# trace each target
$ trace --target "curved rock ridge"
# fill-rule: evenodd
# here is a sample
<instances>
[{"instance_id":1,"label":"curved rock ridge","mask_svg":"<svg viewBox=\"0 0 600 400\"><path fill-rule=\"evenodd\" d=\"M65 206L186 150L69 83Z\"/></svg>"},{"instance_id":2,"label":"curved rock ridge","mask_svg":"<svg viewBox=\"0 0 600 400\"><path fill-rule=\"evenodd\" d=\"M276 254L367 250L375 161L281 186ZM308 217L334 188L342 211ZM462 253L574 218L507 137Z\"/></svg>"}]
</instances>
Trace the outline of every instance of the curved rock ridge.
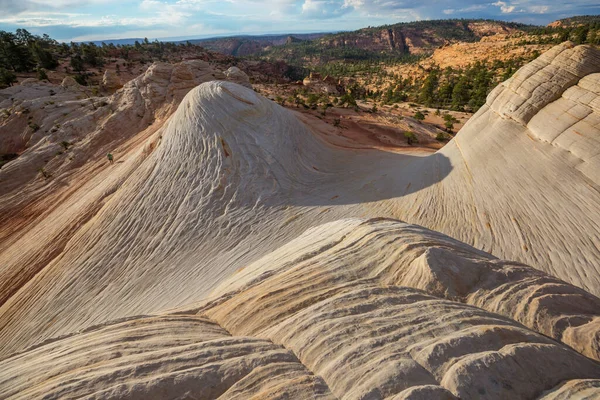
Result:
<instances>
[{"instance_id":1,"label":"curved rock ridge","mask_svg":"<svg viewBox=\"0 0 600 400\"><path fill-rule=\"evenodd\" d=\"M226 78L223 74L205 61L193 60L173 65L166 63L154 63L144 74L129 82L120 90L108 97L94 97L90 91L69 78L60 86L40 83L15 86L0 92L0 108L5 106L11 116L0 122L0 154L20 153L19 157L0 168L0 222L4 228L0 233L0 305L60 252L73 234L100 209L106 200L155 148L165 121L175 111L187 92L203 82ZM113 153L117 163L108 169L107 153Z\"/></svg>"},{"instance_id":2,"label":"curved rock ridge","mask_svg":"<svg viewBox=\"0 0 600 400\"><path fill-rule=\"evenodd\" d=\"M241 301L228 300L228 305L216 307L220 316L226 320L234 318L234 325L226 324L211 311L207 315L233 332L242 331L246 334L257 334L271 318L277 324L286 308L295 309L280 297L286 298L272 276L290 270L298 271L298 278L288 285L290 301L304 304L303 295L309 296L314 290L332 293L328 286L332 281L348 284L358 279L372 279L383 285L403 286L422 290L437 297L468 304L505 316L545 335L569 345L589 357L600 361L600 299L578 288L525 265L497 259L446 236L426 229L392 220L341 220L312 229L270 254L258 260L220 285L215 291L221 298L228 298L232 292ZM277 292L269 306L264 296L267 292ZM325 289L313 287L317 283L316 276ZM264 283L256 284L261 277L270 277ZM244 294L239 293L244 284L249 287ZM277 309L272 316L266 309L271 307ZM250 293L257 293L254 301Z\"/></svg>"},{"instance_id":3,"label":"curved rock ridge","mask_svg":"<svg viewBox=\"0 0 600 400\"><path fill-rule=\"evenodd\" d=\"M509 308L519 308L519 300L498 310L507 316L491 312L496 306L494 300L505 298L512 287L519 287L531 297L549 281L554 285L557 303L572 304L575 314L583 304L600 301L572 286L549 277L529 267L502 261L446 236L421 227L384 219L344 219L313 228L225 280L204 302L160 315L128 318L43 343L3 360L0 375L0 397L13 399L52 396L64 398L175 398L228 399L232 398L449 399L561 398L560 396L600 395L600 389L594 379L600 376L600 364L551 339L530 330L506 316L550 324L553 305L551 300L524 315ZM475 272L480 276L465 283L458 277ZM575 316L564 310L563 319ZM424 258L437 261L422 263Z\"/></svg>"},{"instance_id":4,"label":"curved rock ridge","mask_svg":"<svg viewBox=\"0 0 600 400\"><path fill-rule=\"evenodd\" d=\"M234 337L211 321L193 316L159 316L133 319L91 329L87 332L45 344L4 361L0 382L0 397L5 399L60 398L66 399L85 398L111 399L116 398L142 399L148 398L242 399L291 396L295 398L334 399L325 383L306 369L291 352L266 340L247 337Z\"/></svg>"},{"instance_id":5,"label":"curved rock ridge","mask_svg":"<svg viewBox=\"0 0 600 400\"><path fill-rule=\"evenodd\" d=\"M305 162L323 157L326 150L292 114L263 97L241 86L214 81L191 91L166 127L156 148L120 187L100 212L72 238L64 251L0 308L5 317L0 322L4 351L23 339L10 333L15 325L19 325L31 317L33 309L39 309L40 330L33 335L48 337L64 334L113 319L131 316L130 312L145 313L179 305L189 300L197 300L219 280L235 270L235 264L223 269L222 264L237 256L230 248L242 240L242 248L249 248L244 235L258 236L264 232L254 232L253 220L283 209L281 192L309 193L317 171ZM40 323L49 317L58 304L61 315L78 315L65 327L62 320L56 324ZM64 298L59 303L38 301L40 298ZM280 244L292 238L295 230L280 239ZM98 293L98 281L106 282L107 286ZM221 114L215 119L214 110L220 110ZM126 301L119 306L118 298ZM54 282L47 286L47 278ZM266 217L265 223L274 223Z\"/></svg>"},{"instance_id":6,"label":"curved rock ridge","mask_svg":"<svg viewBox=\"0 0 600 400\"><path fill-rule=\"evenodd\" d=\"M50 173L58 175L93 158L94 154L105 154L158 120L162 120L173 112L190 89L206 81L226 78L222 72L216 70L205 61L193 60L177 64L155 63L143 74L127 83L123 89L108 97L99 97L83 86L68 84L59 86L38 82L34 85L18 85L2 91L0 106L9 110L10 116L0 124L0 154L19 153L20 157L0 169L0 179L3 184L1 194L5 194L32 178L27 172L35 173L42 165ZM69 157L56 157L47 165L40 161L55 156L57 151L66 150L61 142L67 142L73 146Z\"/></svg>"},{"instance_id":7,"label":"curved rock ridge","mask_svg":"<svg viewBox=\"0 0 600 400\"><path fill-rule=\"evenodd\" d=\"M7 223L0 236L0 397L40 398L47 394L59 397L195 398L205 386L208 398L286 398L544 398L596 396L600 354L600 218L600 190L593 167L599 147L597 117L598 49L564 44L543 55L490 95L488 102L448 145L435 154L404 154L337 146L299 121L294 114L245 87L229 82L209 81L189 91L188 85L197 78L189 67L155 66L151 75L128 83L113 98L123 95L161 121L135 134L139 126L122 126L128 133L113 140L109 130L76 146L105 160L108 146L120 142L114 165L94 158L74 170L61 163L49 183L19 184L0 197L1 219ZM556 117L554 134L542 125ZM51 206L38 200L46 194Z\"/></svg>"},{"instance_id":8,"label":"curved rock ridge","mask_svg":"<svg viewBox=\"0 0 600 400\"><path fill-rule=\"evenodd\" d=\"M597 398L600 387L600 380L596 379L591 379L589 380L575 380L566 382L553 390L549 391L539 398L542 400L564 400L576 398L587 399L593 399Z\"/></svg>"},{"instance_id":9,"label":"curved rock ridge","mask_svg":"<svg viewBox=\"0 0 600 400\"><path fill-rule=\"evenodd\" d=\"M505 118L510 118L527 127L531 136L568 152L580 159L581 164L576 167L595 183L600 185L600 139L598 135L598 125L600 117L600 50L587 46L581 46L574 48L568 42L552 49L525 67L512 78L497 87L488 97L488 104L491 109Z\"/></svg>"},{"instance_id":10,"label":"curved rock ridge","mask_svg":"<svg viewBox=\"0 0 600 400\"><path fill-rule=\"evenodd\" d=\"M521 69L512 78L493 91L488 98L488 102L439 153L449 159L452 169L440 183L394 201L393 217L439 231L500 257L526 263L576 285L596 295L600 294L600 216L600 183L597 178L596 155L600 149L600 131L594 121L598 118L596 88L600 82L600 50L587 46L577 46L567 43L555 48ZM559 135L552 141L542 133ZM419 179L413 178L411 182L418 185Z\"/></svg>"}]
</instances>

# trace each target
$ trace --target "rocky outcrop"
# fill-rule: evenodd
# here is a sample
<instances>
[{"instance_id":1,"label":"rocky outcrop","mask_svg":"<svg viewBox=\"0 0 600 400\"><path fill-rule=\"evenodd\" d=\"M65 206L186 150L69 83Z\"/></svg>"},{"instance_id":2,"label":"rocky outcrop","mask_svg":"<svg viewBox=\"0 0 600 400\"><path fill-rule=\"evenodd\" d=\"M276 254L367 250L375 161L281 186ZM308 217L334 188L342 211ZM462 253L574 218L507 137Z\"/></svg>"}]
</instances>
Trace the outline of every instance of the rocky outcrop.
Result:
<instances>
[{"instance_id":1,"label":"rocky outcrop","mask_svg":"<svg viewBox=\"0 0 600 400\"><path fill-rule=\"evenodd\" d=\"M333 399L325 383L305 368L291 352L267 340L245 337L234 337L212 321L194 316L157 316L134 319L93 328L83 333L49 343L3 362L4 372L0 378L0 394L1 398L26 399L46 397L79 398L89 396L116 398L148 396L154 398L192 397L199 399L234 399L261 398L287 394L299 398ZM40 365L37 361L40 356L53 359L48 365Z\"/></svg>"},{"instance_id":2,"label":"rocky outcrop","mask_svg":"<svg viewBox=\"0 0 600 400\"><path fill-rule=\"evenodd\" d=\"M536 139L554 146L577 157L580 161L576 168L580 170L594 182L600 185L600 139L597 126L600 116L600 51L594 48L582 46L572 49L572 44L567 43L554 48L523 68L520 74L497 87L488 98L489 107L504 118L509 118L528 128L530 135ZM551 81L546 80L549 73L554 77ZM560 54L568 54L567 58ZM583 58L586 62L580 63Z\"/></svg>"},{"instance_id":3,"label":"rocky outcrop","mask_svg":"<svg viewBox=\"0 0 600 400\"><path fill-rule=\"evenodd\" d=\"M502 35L515 33L519 30L509 25L505 25L497 22L485 21L472 21L467 24L468 29L474 33L479 37L483 37L497 35Z\"/></svg>"},{"instance_id":4,"label":"rocky outcrop","mask_svg":"<svg viewBox=\"0 0 600 400\"><path fill-rule=\"evenodd\" d=\"M82 86L72 77L70 76L66 76L62 81L60 86L65 89L70 89L68 88L74 89L78 89Z\"/></svg>"},{"instance_id":5,"label":"rocky outcrop","mask_svg":"<svg viewBox=\"0 0 600 400\"><path fill-rule=\"evenodd\" d=\"M225 76L229 81L234 82L241 85L246 87L252 89L252 85L250 83L248 75L242 71L237 67L231 67L224 72Z\"/></svg>"},{"instance_id":6,"label":"rocky outcrop","mask_svg":"<svg viewBox=\"0 0 600 400\"><path fill-rule=\"evenodd\" d=\"M108 97L97 97L70 78L66 78L61 86L38 82L33 85L20 85L4 90L5 97L0 103L0 107L8 110L9 117L0 120L0 154L19 154L18 158L4 165L0 171L0 223L12 227L0 234L0 246L25 246L22 251L3 253L0 257L3 267L0 288L0 304L4 301L60 251L77 227L98 209L105 197L112 193L124 177L111 173L100 180L95 172L106 162L106 154L112 152L117 158L141 140L145 144L133 163L126 163L121 173L127 174L151 152L160 136L159 132L166 120L189 91L200 83L216 79L226 79L225 75L204 61L194 60L177 64L155 63L144 74L129 82L120 90ZM30 238L40 234L34 227L55 209L39 205L59 199L66 205L64 196L73 196L73 208L57 220L52 229L42 234L45 240L31 242ZM64 185L65 176L77 184ZM86 186L86 195L74 194Z\"/></svg>"},{"instance_id":7,"label":"rocky outcrop","mask_svg":"<svg viewBox=\"0 0 600 400\"><path fill-rule=\"evenodd\" d=\"M309 87L316 92L320 92L324 93L337 95L342 93L343 89L336 80L329 76L323 78L319 73L312 73L302 81L303 85Z\"/></svg>"},{"instance_id":8,"label":"rocky outcrop","mask_svg":"<svg viewBox=\"0 0 600 400\"><path fill-rule=\"evenodd\" d=\"M599 395L600 253L600 193L596 176L585 168L598 148L597 109L598 49L562 45L525 68L491 94L486 104L446 147L434 154L398 153L335 146L327 135L317 136L292 113L247 88L230 82L211 81L189 90L191 82L214 73L204 64L157 65L108 99L123 116L133 103L164 123L122 140L115 165L90 158L78 171L55 169L46 186L22 184L0 198L1 207L13 207L5 216L0 244L0 344L0 398L72 397L321 398L446 398L477 399L594 397ZM111 140L93 133L87 146L103 159ZM49 199L22 204L44 190ZM75 102L65 90L64 108ZM21 89L21 98L37 94Z\"/></svg>"},{"instance_id":9,"label":"rocky outcrop","mask_svg":"<svg viewBox=\"0 0 600 400\"><path fill-rule=\"evenodd\" d=\"M375 32L367 31L359 31L337 35L332 38L321 39L321 43L326 47L352 47L375 52L387 51L386 52L402 53L407 51L403 31L396 28L390 28Z\"/></svg>"},{"instance_id":10,"label":"rocky outcrop","mask_svg":"<svg viewBox=\"0 0 600 400\"><path fill-rule=\"evenodd\" d=\"M510 34L518 31L517 27L499 22L465 20L434 21L433 22L423 21L411 23L405 23L393 25L384 29L374 28L368 28L352 32L348 32L327 36L320 40L320 45L326 48L345 47L352 47L376 53L386 52L392 55L400 53L427 54L446 44L454 42L474 42L489 36L501 34Z\"/></svg>"},{"instance_id":11,"label":"rocky outcrop","mask_svg":"<svg viewBox=\"0 0 600 400\"><path fill-rule=\"evenodd\" d=\"M286 44L288 45L296 43L301 43L305 41L305 40L298 38L294 36L288 36L286 40Z\"/></svg>"},{"instance_id":12,"label":"rocky outcrop","mask_svg":"<svg viewBox=\"0 0 600 400\"><path fill-rule=\"evenodd\" d=\"M542 393L549 399L577 393L599 395L600 389L593 378L600 374L600 365L570 349L507 318L467 304L442 298L465 294L465 284L472 284L476 296L502 299L513 286L534 289L540 284L529 280L505 282L506 275L514 266L502 265L503 271L495 276L485 264L474 266L477 262L501 264L492 257L442 235L392 220L342 220L312 229L286 245L246 267L216 288L206 301L161 315L138 317L90 328L83 332L54 340L5 359L0 374L0 393L3 398L37 398L48 395L75 397L89 396L170 398L183 395L196 398L279 398L286 396L302 399L324 398L477 399L533 398ZM556 305L546 301L544 308L529 313L541 318ZM436 264L415 268L422 252ZM576 307L578 290L563 284L557 293L573 293ZM482 273L478 281L462 277L466 269ZM407 286L417 285L443 294L441 298ZM524 275L541 276L529 267L516 266ZM451 279L428 278L429 273L445 275ZM46 358L53 361L46 365L38 361ZM519 312L506 303L506 310Z\"/></svg>"}]
</instances>

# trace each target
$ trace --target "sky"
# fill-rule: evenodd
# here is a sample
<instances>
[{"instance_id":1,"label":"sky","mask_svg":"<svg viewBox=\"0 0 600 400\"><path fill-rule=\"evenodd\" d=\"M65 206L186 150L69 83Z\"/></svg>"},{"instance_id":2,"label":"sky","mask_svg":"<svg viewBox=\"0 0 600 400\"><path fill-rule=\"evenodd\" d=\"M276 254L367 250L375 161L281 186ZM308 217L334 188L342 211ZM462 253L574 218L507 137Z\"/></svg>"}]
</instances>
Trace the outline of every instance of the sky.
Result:
<instances>
[{"instance_id":1,"label":"sky","mask_svg":"<svg viewBox=\"0 0 600 400\"><path fill-rule=\"evenodd\" d=\"M105 40L127 38L197 38L243 34L326 32L353 30L365 27L419 20L455 18L488 18L542 25L546 25L554 20L576 15L600 15L600 0L496 0L489 1L467 0L118 0L0 0L0 30L12 31L22 27L37 35L45 33L60 41Z\"/></svg>"}]
</instances>

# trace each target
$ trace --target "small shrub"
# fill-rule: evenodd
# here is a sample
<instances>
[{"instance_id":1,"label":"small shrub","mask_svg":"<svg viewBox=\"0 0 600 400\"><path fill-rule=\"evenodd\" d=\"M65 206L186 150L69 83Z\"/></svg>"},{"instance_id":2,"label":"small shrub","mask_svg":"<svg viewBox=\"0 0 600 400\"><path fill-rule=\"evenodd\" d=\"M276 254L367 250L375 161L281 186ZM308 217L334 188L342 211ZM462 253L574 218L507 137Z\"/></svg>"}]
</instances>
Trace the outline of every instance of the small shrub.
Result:
<instances>
[{"instance_id":1,"label":"small shrub","mask_svg":"<svg viewBox=\"0 0 600 400\"><path fill-rule=\"evenodd\" d=\"M11 86L12 86L13 83L17 83L18 81L16 76L13 72L6 69L4 67L0 66L0 88Z\"/></svg>"},{"instance_id":2,"label":"small shrub","mask_svg":"<svg viewBox=\"0 0 600 400\"><path fill-rule=\"evenodd\" d=\"M71 145L72 144L67 141L62 141L61 144L65 150L68 150Z\"/></svg>"},{"instance_id":3,"label":"small shrub","mask_svg":"<svg viewBox=\"0 0 600 400\"><path fill-rule=\"evenodd\" d=\"M87 78L85 75L79 74L74 76L74 80L81 85L86 86L87 86Z\"/></svg>"},{"instance_id":4,"label":"small shrub","mask_svg":"<svg viewBox=\"0 0 600 400\"><path fill-rule=\"evenodd\" d=\"M425 115L420 111L418 111L414 114L413 118L417 120L422 121L425 119Z\"/></svg>"},{"instance_id":5,"label":"small shrub","mask_svg":"<svg viewBox=\"0 0 600 400\"><path fill-rule=\"evenodd\" d=\"M334 128L335 127L340 127L341 125L341 120L339 118L335 118L333 121Z\"/></svg>"},{"instance_id":6,"label":"small shrub","mask_svg":"<svg viewBox=\"0 0 600 400\"><path fill-rule=\"evenodd\" d=\"M406 131L408 132L404 132L404 136L406 139L408 144L411 145L418 143L418 139L414 133L415 132L410 132Z\"/></svg>"},{"instance_id":7,"label":"small shrub","mask_svg":"<svg viewBox=\"0 0 600 400\"><path fill-rule=\"evenodd\" d=\"M37 73L37 79L41 81L46 80L46 81L49 79L46 71L44 68L40 68L38 67L36 71Z\"/></svg>"},{"instance_id":8,"label":"small shrub","mask_svg":"<svg viewBox=\"0 0 600 400\"><path fill-rule=\"evenodd\" d=\"M34 123L29 123L28 125L33 132L37 132L40 128L40 126L38 124Z\"/></svg>"},{"instance_id":9,"label":"small shrub","mask_svg":"<svg viewBox=\"0 0 600 400\"><path fill-rule=\"evenodd\" d=\"M443 141L447 140L446 135L442 132L438 132L438 134L436 136L436 140L439 141Z\"/></svg>"},{"instance_id":10,"label":"small shrub","mask_svg":"<svg viewBox=\"0 0 600 400\"><path fill-rule=\"evenodd\" d=\"M448 131L452 132L454 127L454 123L457 123L458 121L455 117L449 114L445 114L444 117L445 122L444 123L445 126Z\"/></svg>"}]
</instances>

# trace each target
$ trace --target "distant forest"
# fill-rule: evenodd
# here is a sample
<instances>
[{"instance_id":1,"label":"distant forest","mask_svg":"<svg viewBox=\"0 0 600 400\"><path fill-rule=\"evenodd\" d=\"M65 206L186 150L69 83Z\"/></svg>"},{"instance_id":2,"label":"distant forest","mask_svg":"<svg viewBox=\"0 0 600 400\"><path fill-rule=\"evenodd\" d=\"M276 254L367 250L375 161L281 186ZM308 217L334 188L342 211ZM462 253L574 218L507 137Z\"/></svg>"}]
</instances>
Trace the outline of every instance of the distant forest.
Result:
<instances>
[{"instance_id":1,"label":"distant forest","mask_svg":"<svg viewBox=\"0 0 600 400\"><path fill-rule=\"evenodd\" d=\"M80 84L87 85L87 75L85 71L89 68L98 68L103 66L107 59L126 59L125 68L131 69L135 63L143 64L149 61L164 61L177 56L183 51L188 51L194 49L204 51L202 47L188 43L175 43L143 40L132 45L116 45L103 43L99 46L93 43L60 43L46 35L40 36L34 35L24 29L18 29L15 33L0 31L0 87L10 86L18 80L15 73L28 72L37 72L38 79L42 80L47 79L46 70L55 70L61 65L61 61L66 61L65 72L72 74Z\"/></svg>"},{"instance_id":2,"label":"distant forest","mask_svg":"<svg viewBox=\"0 0 600 400\"><path fill-rule=\"evenodd\" d=\"M353 32L347 32L328 35L316 40L295 42L273 47L259 54L259 58L270 60L282 60L293 66L322 65L333 61L356 62L364 61L401 62L415 62L416 56L402 52L387 51L381 52L349 46L332 47L324 44L325 42L354 35L374 35L386 29L409 29L413 31L422 31L429 30L434 32L435 36L449 41L476 42L482 39L468 28L469 23L476 22L500 23L504 27L520 30L536 37L529 43L556 44L569 40L577 44L600 44L600 17L585 16L566 20L565 25L558 27L544 27L499 21L489 20L439 20L410 22L363 29Z\"/></svg>"},{"instance_id":3,"label":"distant forest","mask_svg":"<svg viewBox=\"0 0 600 400\"><path fill-rule=\"evenodd\" d=\"M485 103L486 96L493 87L510 76L532 58L517 58L505 61L492 60L473 64L464 68L447 68L443 70L434 67L419 78L402 78L390 75L382 68L387 65L415 64L423 57L402 52L377 52L351 47L323 47L323 40L349 33L341 33L310 41L293 41L283 46L273 46L269 51L253 58L265 60L282 60L291 66L289 76L293 80L301 79L312 70L337 78L346 78L360 75L369 77L367 83L384 88L384 81L395 83L383 89L371 91L357 85L348 87L348 95L354 98L369 98L389 104L400 101L414 101L431 107L450 108L456 110L475 110ZM16 73L35 72L39 80L48 79L47 71L64 67L64 72L71 75L82 85L88 84L88 68L101 68L107 60L123 59L122 67L131 70L135 64L178 59L184 51L206 51L201 47L188 42L178 43L141 40L129 45L82 43L60 43L46 35L38 36L19 28L15 33L0 31L0 88L12 85L17 81ZM577 44L600 44L600 16L585 16L563 20L560 26L543 27L506 23L501 24L528 32L521 44L556 44L569 40ZM467 27L469 20L464 20L462 25L455 20L414 22L374 28L366 28L356 32L362 35L393 27L409 27L413 29L433 29L447 40L473 41L480 40Z\"/></svg>"},{"instance_id":4,"label":"distant forest","mask_svg":"<svg viewBox=\"0 0 600 400\"><path fill-rule=\"evenodd\" d=\"M442 69L435 67L416 78L402 78L386 72L384 67L405 64L415 64L430 54L417 55L389 52L377 52L349 47L324 47L321 41L335 37L341 37L346 34L335 34L315 41L295 43L275 47L261 55L266 59L281 59L293 66L304 67L333 78L363 77L368 85L382 87L390 81L394 83L381 90L368 90L360 85L350 86L349 92L353 100L370 99L389 104L404 101L417 102L429 107L452 109L458 111L474 111L484 105L489 92L501 82L509 78L522 66L537 57L540 53L534 52L530 57L517 57L507 60L489 60L477 62L463 68L450 68ZM556 27L543 27L501 22L506 26L524 31L529 35L518 44L558 44L568 40L572 41L576 44L600 45L600 16L587 16L564 20L563 25ZM441 20L405 23L374 28L366 28L356 32L375 34L383 29L406 27L413 29L435 29L437 34L458 41L474 42L480 39L467 29L467 24L473 20Z\"/></svg>"}]
</instances>

